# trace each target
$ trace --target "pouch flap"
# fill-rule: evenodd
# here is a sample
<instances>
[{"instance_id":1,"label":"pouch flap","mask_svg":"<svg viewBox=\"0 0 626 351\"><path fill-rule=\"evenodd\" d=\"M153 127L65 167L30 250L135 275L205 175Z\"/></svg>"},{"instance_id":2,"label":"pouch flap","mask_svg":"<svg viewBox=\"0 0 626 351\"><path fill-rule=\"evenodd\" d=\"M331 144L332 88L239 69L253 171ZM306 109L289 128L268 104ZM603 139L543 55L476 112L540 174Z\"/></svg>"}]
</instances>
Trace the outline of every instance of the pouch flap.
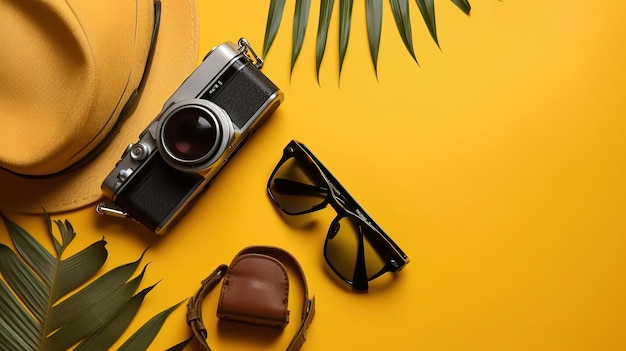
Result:
<instances>
[{"instance_id":1,"label":"pouch flap","mask_svg":"<svg viewBox=\"0 0 626 351\"><path fill-rule=\"evenodd\" d=\"M236 257L230 266L222 286L221 294L217 310L217 317L222 320L227 320L283 328L287 325L289 320L288 301L289 284L287 271L281 262L274 258L263 254L247 253Z\"/></svg>"}]
</instances>

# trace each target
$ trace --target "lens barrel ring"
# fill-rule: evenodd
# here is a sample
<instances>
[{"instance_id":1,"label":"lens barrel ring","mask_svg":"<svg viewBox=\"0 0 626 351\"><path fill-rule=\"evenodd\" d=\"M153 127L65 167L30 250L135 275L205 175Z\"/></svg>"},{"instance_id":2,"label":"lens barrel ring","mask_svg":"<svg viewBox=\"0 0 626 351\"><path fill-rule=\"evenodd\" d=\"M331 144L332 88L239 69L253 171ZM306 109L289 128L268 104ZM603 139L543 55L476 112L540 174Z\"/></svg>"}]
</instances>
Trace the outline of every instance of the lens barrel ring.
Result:
<instances>
[{"instance_id":1,"label":"lens barrel ring","mask_svg":"<svg viewBox=\"0 0 626 351\"><path fill-rule=\"evenodd\" d=\"M232 140L234 133L234 128L230 116L220 107L211 101L200 99L186 99L173 104L163 112L158 122L156 135L157 147L163 158L171 167L186 172L198 172L206 169L216 162L225 151Z\"/></svg>"}]
</instances>

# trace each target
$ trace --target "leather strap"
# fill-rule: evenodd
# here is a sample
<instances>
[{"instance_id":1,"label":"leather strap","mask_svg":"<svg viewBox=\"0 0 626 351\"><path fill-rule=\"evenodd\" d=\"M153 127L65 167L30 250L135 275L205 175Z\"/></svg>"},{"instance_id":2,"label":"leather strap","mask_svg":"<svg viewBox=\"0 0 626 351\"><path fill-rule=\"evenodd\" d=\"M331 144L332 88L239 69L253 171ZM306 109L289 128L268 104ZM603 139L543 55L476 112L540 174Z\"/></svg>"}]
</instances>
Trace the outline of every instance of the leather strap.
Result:
<instances>
[{"instance_id":1,"label":"leather strap","mask_svg":"<svg viewBox=\"0 0 626 351\"><path fill-rule=\"evenodd\" d=\"M310 324L315 313L315 298L308 295L308 287L304 273L298 261L289 253L281 248L269 246L250 246L240 251L237 256L251 253L262 254L273 257L281 262L294 268L298 276L303 287L303 297L302 314L299 327L286 350L289 351L298 351L305 342L305 332ZM219 282L226 273L228 266L224 264L217 267L210 275L201 282L201 286L197 293L188 300L187 323L191 328L195 337L200 343L206 351L212 351L207 342L207 332L202 319L202 300Z\"/></svg>"}]
</instances>

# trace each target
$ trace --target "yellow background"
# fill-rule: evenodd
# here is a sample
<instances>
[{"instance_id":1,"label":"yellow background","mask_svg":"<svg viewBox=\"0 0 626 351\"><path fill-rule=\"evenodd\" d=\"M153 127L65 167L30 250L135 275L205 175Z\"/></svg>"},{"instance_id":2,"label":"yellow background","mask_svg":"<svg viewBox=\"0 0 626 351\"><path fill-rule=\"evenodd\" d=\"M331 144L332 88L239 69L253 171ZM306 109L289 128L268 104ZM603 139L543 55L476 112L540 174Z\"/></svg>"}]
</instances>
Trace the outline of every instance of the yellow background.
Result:
<instances>
[{"instance_id":1,"label":"yellow background","mask_svg":"<svg viewBox=\"0 0 626 351\"><path fill-rule=\"evenodd\" d=\"M414 1L409 1L418 66L411 60L398 35L387 0L385 4L378 77L374 73L367 45L364 2L355 0L350 44L340 79L338 73L337 33L338 8L335 12L319 86L315 78L314 48L319 1L312 1L310 24L299 60L290 76L291 27L293 1L289 1L280 30L263 70L285 93L284 103L168 234L158 238L130 221L96 216L92 207L52 216L71 221L79 235L70 248L75 251L105 236L109 253L106 269L134 260L149 246L144 262L150 262L143 287L161 281L147 298L129 333L156 313L194 294L201 280L220 263L228 263L239 250L248 245L276 245L296 255L306 272L311 293L317 297L317 312L302 350L626 350L626 120L626 3L622 1L520 1L474 0L469 18L448 1L435 2L441 50L431 41ZM321 250L332 209L312 216L318 225L306 230L288 225L266 196L266 181L287 142L293 138L305 143L412 259L406 268L392 278L372 284L369 294L356 294L335 281L326 269ZM262 48L268 1L248 0L240 1L200 1L200 58L214 45L245 36L260 53ZM283 350L300 317L299 297L291 296L292 321L283 334L261 328L219 326L214 314L218 292L214 291L204 304L204 318L209 330L209 344L216 350ZM152 348L160 351L188 337L183 305L168 320ZM47 243L41 217L8 213L9 217ZM0 239L8 244L5 228L1 228Z\"/></svg>"}]
</instances>

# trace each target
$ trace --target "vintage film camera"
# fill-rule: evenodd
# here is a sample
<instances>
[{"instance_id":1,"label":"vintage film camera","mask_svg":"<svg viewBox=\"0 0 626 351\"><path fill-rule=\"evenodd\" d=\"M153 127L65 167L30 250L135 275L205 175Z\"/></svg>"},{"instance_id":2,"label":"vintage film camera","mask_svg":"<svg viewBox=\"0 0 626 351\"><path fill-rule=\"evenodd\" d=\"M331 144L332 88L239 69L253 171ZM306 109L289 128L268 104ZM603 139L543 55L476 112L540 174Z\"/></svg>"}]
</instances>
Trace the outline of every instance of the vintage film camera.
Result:
<instances>
[{"instance_id":1,"label":"vintage film camera","mask_svg":"<svg viewBox=\"0 0 626 351\"><path fill-rule=\"evenodd\" d=\"M112 205L101 203L96 208L98 213L132 218L157 234L162 234L202 190L206 188L211 180L245 143L247 139L280 104L284 95L260 70L262 62L243 37L237 44L226 42L212 49L200 65L183 83L166 102L162 110L141 134L138 141L127 148L113 170L105 179L101 187L104 195L113 201Z\"/></svg>"}]
</instances>

